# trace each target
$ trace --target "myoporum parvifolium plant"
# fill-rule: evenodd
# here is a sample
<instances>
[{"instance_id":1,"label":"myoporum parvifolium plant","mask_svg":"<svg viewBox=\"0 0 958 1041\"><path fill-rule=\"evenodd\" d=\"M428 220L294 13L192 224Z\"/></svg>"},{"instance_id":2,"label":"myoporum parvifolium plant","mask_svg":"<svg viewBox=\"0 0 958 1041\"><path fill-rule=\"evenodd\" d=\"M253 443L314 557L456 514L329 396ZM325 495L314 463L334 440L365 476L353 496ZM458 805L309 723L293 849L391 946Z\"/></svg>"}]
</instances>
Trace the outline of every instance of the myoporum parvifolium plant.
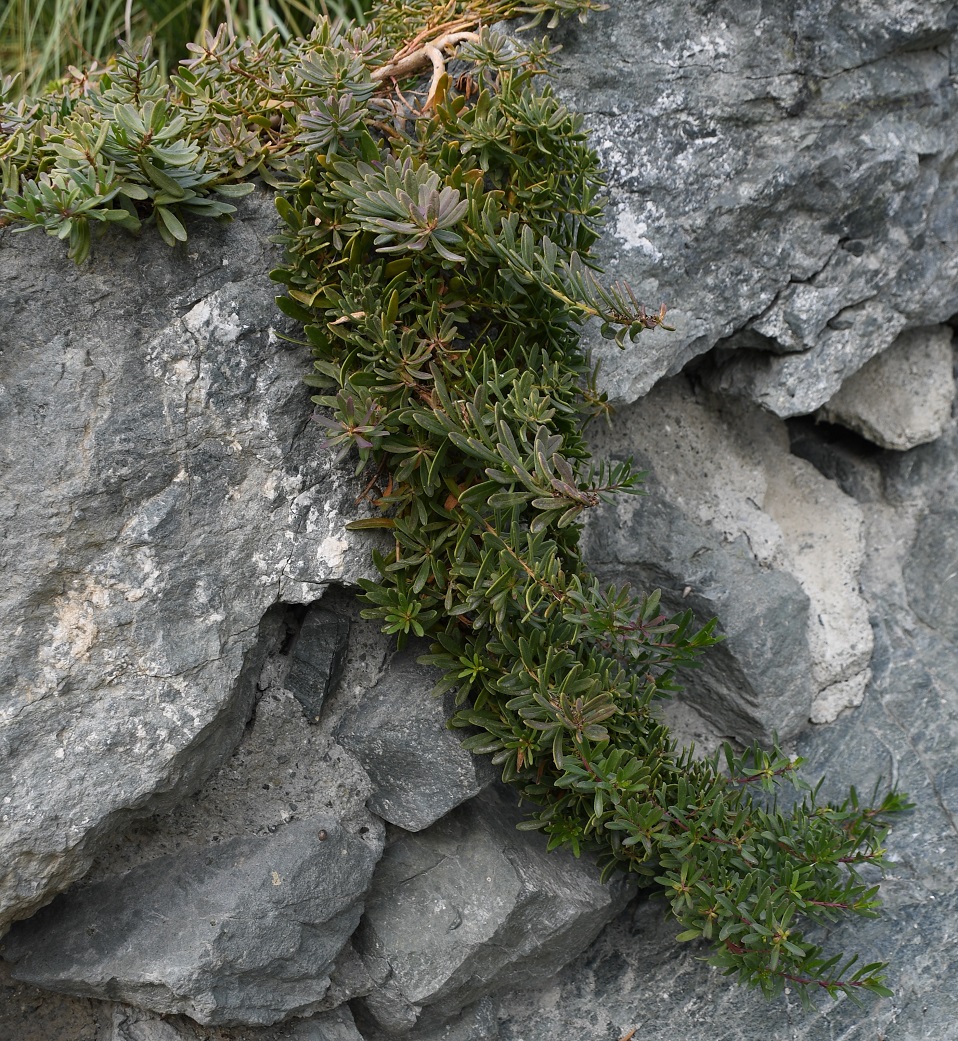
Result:
<instances>
[{"instance_id":1,"label":"myoporum parvifolium plant","mask_svg":"<svg viewBox=\"0 0 958 1041\"><path fill-rule=\"evenodd\" d=\"M411 635L432 639L425 661L444 671L439 690L455 690L458 707L450 725L467 729L464 746L492 757L531 811L523 827L543 831L547 845L595 858L605 878L617 872L664 890L683 940L705 940L714 965L771 998L790 986L808 1003L811 993L885 995L884 966L824 952L802 929L850 915L876 916L888 818L909 804L895 792L863 805L853 789L842 804L826 803L799 775L800 760L756 747L703 760L676 746L653 707L676 689L676 675L715 643L714 622L697 629L690 612L664 618L657 594L602 587L583 565L578 538L587 510L642 486L630 463L595 463L584 438L586 424L609 410L578 336L587 319L624 347L664 322L664 311L647 312L625 285L605 286L591 254L602 221L602 177L580 121L549 91L547 43L519 44L487 27L499 17L588 12L592 0L451 0L445 6L396 0L379 6L367 27L321 21L309 38L284 43L275 32L258 43L208 33L166 83L144 53L125 52L97 75L73 74L48 96L0 105L1 218L19 228L40 227L66 241L78 262L87 257L93 231L116 223L132 233L151 223L170 244L186 239L188 216L227 217L255 175L277 188L284 262L271 275L286 288L278 307L301 323L314 360L309 382L330 449L355 462L372 515L350 526L388 531L393 548L374 556L381 580L364 583L365 610L401 643Z\"/></svg>"}]
</instances>

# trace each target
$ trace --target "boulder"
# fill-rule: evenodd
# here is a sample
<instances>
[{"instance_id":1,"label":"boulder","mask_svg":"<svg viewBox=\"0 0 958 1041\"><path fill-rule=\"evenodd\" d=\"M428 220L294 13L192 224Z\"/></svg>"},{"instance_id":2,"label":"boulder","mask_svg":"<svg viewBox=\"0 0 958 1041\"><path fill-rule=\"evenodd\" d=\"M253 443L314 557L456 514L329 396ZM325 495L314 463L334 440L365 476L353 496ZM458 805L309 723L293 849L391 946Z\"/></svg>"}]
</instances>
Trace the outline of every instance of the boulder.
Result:
<instances>
[{"instance_id":1,"label":"boulder","mask_svg":"<svg viewBox=\"0 0 958 1041\"><path fill-rule=\"evenodd\" d=\"M704 657L703 668L687 675L691 702L726 734L768 740L775 730L784 737L798 732L810 718L819 723L860 702L867 679L872 639L867 607L857 581L864 557L864 530L861 506L807 462L791 454L786 425L755 406L716 399L682 377L662 382L640 402L616 414L610 432L595 432L595 450L598 455L636 456L654 472L646 497L624 497L589 520L585 544L590 566L605 580L628 581L640 589L662 588L669 612L692 608L701 622L717 615L727 640Z\"/></svg>"},{"instance_id":2,"label":"boulder","mask_svg":"<svg viewBox=\"0 0 958 1041\"><path fill-rule=\"evenodd\" d=\"M393 655L376 685L361 691L358 698L341 717L335 736L359 761L375 787L368 806L383 819L412 833L424 829L492 782L497 771L486 761L461 748L461 735L449 729L446 722L454 709L452 694L440 699L432 693L441 672L420 665L416 659L430 648L427 640L414 640L403 650Z\"/></svg>"},{"instance_id":3,"label":"boulder","mask_svg":"<svg viewBox=\"0 0 958 1041\"><path fill-rule=\"evenodd\" d=\"M481 997L502 987L537 983L547 979L562 965L576 957L634 892L623 880L601 885L594 863L576 860L571 853L547 853L544 837L514 828L522 817L513 793L497 784L417 835L395 831L376 871L356 946L381 985L358 1003L365 1014L382 1033L405 1034L423 1015L423 1029L434 1029Z\"/></svg>"},{"instance_id":4,"label":"boulder","mask_svg":"<svg viewBox=\"0 0 958 1041\"><path fill-rule=\"evenodd\" d=\"M850 7L841 0L812 0L775 4L752 0L677 5L675 0L622 0L581 26L569 23L559 28L558 91L583 116L609 179L609 222L600 253L611 274L632 284L639 299L654 309L666 303L676 332L645 335L624 354L591 335L604 366L603 384L617 401L631 401L717 345L711 378L721 391L751 398L781 417L810 413L832 398L845 380L906 330L945 322L958 311L958 189L950 169L958 147L958 105L950 55L955 26L952 0L879 0Z\"/></svg>"},{"instance_id":5,"label":"boulder","mask_svg":"<svg viewBox=\"0 0 958 1041\"><path fill-rule=\"evenodd\" d=\"M309 364L305 350L282 339L272 327L278 316L267 274L276 249L267 242L275 224L271 199L264 192L245 203L234 225L194 227L188 247L172 250L154 236L112 238L79 270L49 237L1 233L0 308L7 317L0 334L0 462L6 494L0 502L0 561L8 578L0 592L0 618L8 635L1 671L5 695L0 710L0 787L4 794L0 835L0 932L12 919L26 916L87 871L96 847L132 817L166 809L198 786L237 742L255 693L240 674L257 645L259 623L273 603L315 601L330 582L368 573L369 539L343 532L345 520L356 515L352 477L331 465L301 379Z\"/></svg>"},{"instance_id":6,"label":"boulder","mask_svg":"<svg viewBox=\"0 0 958 1041\"><path fill-rule=\"evenodd\" d=\"M271 835L232 838L213 847L185 850L147 862L119 876L74 889L61 896L27 922L16 925L5 938L3 956L13 963L14 978L71 994L116 999L164 1014L184 1013L204 1024L271 1024L295 1015L307 1015L321 1008L335 962L358 924L371 874L382 850L382 832L370 817L366 825L352 832L330 815L287 824Z\"/></svg>"}]
</instances>

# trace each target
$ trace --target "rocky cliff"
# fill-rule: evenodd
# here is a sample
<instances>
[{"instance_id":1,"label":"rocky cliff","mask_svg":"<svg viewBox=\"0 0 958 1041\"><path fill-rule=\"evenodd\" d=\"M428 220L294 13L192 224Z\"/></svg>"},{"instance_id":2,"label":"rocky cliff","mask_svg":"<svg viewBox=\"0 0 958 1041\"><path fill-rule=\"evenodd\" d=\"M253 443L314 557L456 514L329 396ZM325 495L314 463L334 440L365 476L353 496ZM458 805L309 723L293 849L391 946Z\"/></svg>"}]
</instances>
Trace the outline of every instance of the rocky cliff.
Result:
<instances>
[{"instance_id":1,"label":"rocky cliff","mask_svg":"<svg viewBox=\"0 0 958 1041\"><path fill-rule=\"evenodd\" d=\"M952 751L958 737L958 426L954 420L953 323L958 313L957 8L934 0L800 1L624 0L584 25L561 29L556 87L585 116L610 177L606 267L651 305L668 304L675 331L645 334L625 354L592 337L618 411L611 429L593 432L596 455L636 454L649 469L648 495L598 511L585 532L590 562L599 575L663 589L666 603L719 618L727 638L666 712L679 737L702 746L781 735L836 786L896 781L919 805L888 840L894 864L882 920L844 925L838 943L891 959L895 996L860 1009L841 1002L807 1014L789 1000L769 1007L704 968L700 949L676 948L659 903L598 883L589 864L542 850L489 768L460 749L413 648L400 654L359 615L350 587L369 572L370 537L343 528L362 511L352 470L329 462L302 382L307 355L272 304L273 214L267 191L247 201L230 227L193 226L187 248L111 237L76 271L54 241L0 232L0 443L5 696L0 703L0 954L0 1039L14 1041L512 1041L644 1039L948 1038L958 1017L952 978L958 786Z\"/></svg>"}]
</instances>

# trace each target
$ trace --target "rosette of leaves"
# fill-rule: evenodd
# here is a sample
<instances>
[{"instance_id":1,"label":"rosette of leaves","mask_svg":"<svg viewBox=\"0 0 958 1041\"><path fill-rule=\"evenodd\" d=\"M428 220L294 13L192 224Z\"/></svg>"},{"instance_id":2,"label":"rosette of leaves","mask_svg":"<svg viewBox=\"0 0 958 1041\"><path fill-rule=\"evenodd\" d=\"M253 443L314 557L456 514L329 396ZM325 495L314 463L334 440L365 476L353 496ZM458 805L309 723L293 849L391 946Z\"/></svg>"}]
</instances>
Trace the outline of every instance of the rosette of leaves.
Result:
<instances>
[{"instance_id":1,"label":"rosette of leaves","mask_svg":"<svg viewBox=\"0 0 958 1041\"><path fill-rule=\"evenodd\" d=\"M698 630L689 612L664 618L657 596L601 587L583 566L577 541L585 512L616 494L638 492L642 477L627 463L593 463L583 429L606 406L579 345L579 324L592 317L622 343L661 323L662 313L647 313L624 286L603 287L589 252L601 222L601 177L579 121L538 81L544 51L523 52L485 29L459 48L456 78L434 67L431 86L409 79L403 89L351 95L349 126L299 137L308 154L291 167L300 184L277 200L287 261L272 277L287 287L279 307L301 321L315 360L310 382L331 447L353 450L374 515L351 526L389 531L394 549L374 556L382 578L365 584L366 614L399 637L431 635L433 650L424 660L445 672L438 689L455 691L459 706L451 725L470 728L465 746L491 757L534 809L526 827L543 830L550 845L596 856L605 876L616 870L665 889L684 940L705 939L722 969L773 996L789 984L801 992L886 994L881 965L827 956L802 931L802 923L875 913L885 817L905 805L894 793L872 806L822 803L778 748L700 761L675 747L653 704L676 688L676 673L716 641L712 623ZM788 813L765 799L782 784L799 787L799 801ZM349 49L334 33L326 46Z\"/></svg>"}]
</instances>

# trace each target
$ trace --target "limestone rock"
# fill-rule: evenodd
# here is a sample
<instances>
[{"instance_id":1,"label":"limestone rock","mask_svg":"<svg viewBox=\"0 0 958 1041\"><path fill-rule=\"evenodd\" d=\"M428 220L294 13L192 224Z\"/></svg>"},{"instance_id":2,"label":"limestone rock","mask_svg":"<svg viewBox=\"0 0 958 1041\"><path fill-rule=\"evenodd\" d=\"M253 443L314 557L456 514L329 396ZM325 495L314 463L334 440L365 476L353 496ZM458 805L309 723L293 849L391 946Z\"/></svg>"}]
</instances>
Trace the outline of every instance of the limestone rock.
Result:
<instances>
[{"instance_id":1,"label":"limestone rock","mask_svg":"<svg viewBox=\"0 0 958 1041\"><path fill-rule=\"evenodd\" d=\"M425 1011L426 1025L452 1016L491 990L543 981L582 950L633 892L623 881L601 885L594 865L565 853L547 853L543 836L514 829L520 817L513 793L496 785L419 834L398 834L390 842L374 878L357 944L373 975L381 976L385 983L359 1004L383 1032L406 1033Z\"/></svg>"},{"instance_id":2,"label":"limestone rock","mask_svg":"<svg viewBox=\"0 0 958 1041\"><path fill-rule=\"evenodd\" d=\"M430 1025L428 1012L412 1030L402 1034L402 1041L499 1041L498 1000L492 996L488 996L467 1007L455 1017ZM393 1041L395 1035L381 1032L373 1023L363 1021L363 1034L365 1041Z\"/></svg>"},{"instance_id":3,"label":"limestone rock","mask_svg":"<svg viewBox=\"0 0 958 1041\"><path fill-rule=\"evenodd\" d=\"M648 306L668 305L675 332L646 335L624 354L593 336L604 366L603 382L617 400L630 401L718 344L716 387L750 397L782 417L812 412L831 398L849 376L908 329L946 321L958 311L958 251L954 250L958 189L950 168L958 147L958 98L952 72L954 17L952 0L876 0L850 8L840 0L804 0L792 3L733 0L676 6L674 0L623 0L581 25L560 27L558 91L584 118L609 177L610 214L601 252L611 275L629 282Z\"/></svg>"},{"instance_id":4,"label":"limestone rock","mask_svg":"<svg viewBox=\"0 0 958 1041\"><path fill-rule=\"evenodd\" d=\"M372 819L352 833L333 817L316 817L286 825L272 835L230 839L212 848L200 848L153 860L118 876L65 893L31 919L14 927L5 939L3 956L14 963L14 978L75 995L113 998L161 1013L184 1013L205 1024L251 1023L267 1025L294 1015L307 1015L320 1007L330 985L329 972L360 919L366 889L382 849L382 832Z\"/></svg>"},{"instance_id":5,"label":"limestone rock","mask_svg":"<svg viewBox=\"0 0 958 1041\"><path fill-rule=\"evenodd\" d=\"M290 664L284 683L302 705L306 718L313 722L318 721L325 698L340 676L349 632L349 620L340 613L329 610L323 605L314 605L309 610L296 636L289 653Z\"/></svg>"},{"instance_id":6,"label":"limestone rock","mask_svg":"<svg viewBox=\"0 0 958 1041\"><path fill-rule=\"evenodd\" d=\"M885 448L904 451L934 440L942 434L950 418L955 397L954 362L952 346L953 332L948 326L911 330L900 335L893 345L871 360L846 380L839 391L819 410L822 419L843 425Z\"/></svg>"},{"instance_id":7,"label":"limestone rock","mask_svg":"<svg viewBox=\"0 0 958 1041\"><path fill-rule=\"evenodd\" d=\"M663 588L670 612L692 608L702 623L716 615L728 639L703 659L703 668L685 676L695 707L729 734L768 740L774 730L784 736L796 733L810 719L821 722L860 702L867 681L872 639L867 607L857 584L864 555L862 508L808 463L790 454L785 424L759 409L720 402L695 390L683 377L661 383L641 402L617 414L610 434L597 433L595 451L601 455L639 455L655 472L648 498L623 498L591 519L586 534L587 559L604 580L630 581L640 589Z\"/></svg>"},{"instance_id":8,"label":"limestone rock","mask_svg":"<svg viewBox=\"0 0 958 1041\"><path fill-rule=\"evenodd\" d=\"M220 1041L228 1035L220 1029L207 1030L185 1017L159 1018L154 1014L123 1005L113 1005L112 1034L104 1037L104 1041ZM356 1028L352 1015L346 1006L304 1019L295 1019L277 1028L255 1029L241 1029L229 1032L230 1039L237 1041L365 1041Z\"/></svg>"},{"instance_id":9,"label":"limestone rock","mask_svg":"<svg viewBox=\"0 0 958 1041\"><path fill-rule=\"evenodd\" d=\"M445 724L452 710L451 698L441 699L431 693L440 673L417 663L417 658L429 650L428 640L412 641L404 650L394 655L376 685L360 694L359 700L344 713L336 731L336 738L357 757L375 787L368 806L384 820L413 832L422 830L477 793L493 780L495 771L488 762L463 749L460 737Z\"/></svg>"},{"instance_id":10,"label":"limestone rock","mask_svg":"<svg viewBox=\"0 0 958 1041\"><path fill-rule=\"evenodd\" d=\"M3 475L0 614L7 637L0 672L5 693L0 710L0 863L0 926L30 913L86 871L96 846L134 815L163 810L197 787L236 742L251 708L253 689L237 682L270 604L315 601L329 582L368 573L369 540L343 532L344 519L356 515L350 475L331 466L301 378L309 363L302 350L277 338L270 324L278 318L269 279L274 221L271 199L263 195L247 200L232 226L195 226L187 249L173 251L155 236L111 238L78 270L57 243L42 236L2 234L0 260L0 469Z\"/></svg>"}]
</instances>

